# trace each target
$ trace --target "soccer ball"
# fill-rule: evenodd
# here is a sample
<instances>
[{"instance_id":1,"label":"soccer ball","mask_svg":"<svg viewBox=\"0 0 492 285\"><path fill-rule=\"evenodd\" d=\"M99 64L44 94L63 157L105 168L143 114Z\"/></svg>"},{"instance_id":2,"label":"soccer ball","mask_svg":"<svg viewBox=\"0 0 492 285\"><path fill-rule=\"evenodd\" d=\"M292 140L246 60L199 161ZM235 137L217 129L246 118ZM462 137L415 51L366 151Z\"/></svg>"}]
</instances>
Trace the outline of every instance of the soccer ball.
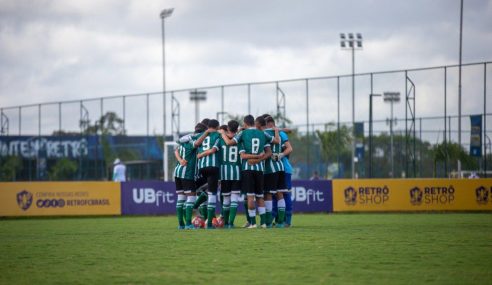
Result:
<instances>
[{"instance_id":1,"label":"soccer ball","mask_svg":"<svg viewBox=\"0 0 492 285\"><path fill-rule=\"evenodd\" d=\"M224 219L223 221L222 217L217 217L219 218L214 218L212 221L212 225L213 223L214 227L218 228L222 228L224 225Z\"/></svg>"},{"instance_id":2,"label":"soccer ball","mask_svg":"<svg viewBox=\"0 0 492 285\"><path fill-rule=\"evenodd\" d=\"M193 224L195 228L204 228L205 224L205 222L201 217L197 216L193 218L192 223Z\"/></svg>"}]
</instances>

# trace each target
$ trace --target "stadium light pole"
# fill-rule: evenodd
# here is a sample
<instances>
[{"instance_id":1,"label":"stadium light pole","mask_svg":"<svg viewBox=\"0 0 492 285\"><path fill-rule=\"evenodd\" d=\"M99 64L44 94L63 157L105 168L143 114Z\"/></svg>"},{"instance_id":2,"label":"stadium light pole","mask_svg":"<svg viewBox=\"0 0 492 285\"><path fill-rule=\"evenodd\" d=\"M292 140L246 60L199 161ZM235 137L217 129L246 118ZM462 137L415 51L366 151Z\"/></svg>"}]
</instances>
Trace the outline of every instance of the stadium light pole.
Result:
<instances>
[{"instance_id":1,"label":"stadium light pole","mask_svg":"<svg viewBox=\"0 0 492 285\"><path fill-rule=\"evenodd\" d=\"M354 129L355 123L355 50L362 50L362 37L361 33L356 33L356 37L354 37L354 33L350 33L346 34L344 33L340 33L340 43L342 50L350 50L352 54L352 134L354 139L352 141L352 157L351 161L352 169L352 178L356 177L355 176L355 127Z\"/></svg>"},{"instance_id":2,"label":"stadium light pole","mask_svg":"<svg viewBox=\"0 0 492 285\"><path fill-rule=\"evenodd\" d=\"M462 101L462 53L463 31L463 0L461 0L460 3L460 22L459 45L459 67L458 92L458 114L459 112L458 119L458 143L461 149L461 142L462 144L461 137L461 127L462 105L461 107ZM458 157L458 173L461 173L461 161Z\"/></svg>"},{"instance_id":3,"label":"stadium light pole","mask_svg":"<svg viewBox=\"0 0 492 285\"><path fill-rule=\"evenodd\" d=\"M206 101L207 97L207 93L206 91L202 91L194 90L195 91L190 91L190 101L194 102L195 104L195 123L196 123L200 122L199 107L199 103L202 101Z\"/></svg>"},{"instance_id":4,"label":"stadium light pole","mask_svg":"<svg viewBox=\"0 0 492 285\"><path fill-rule=\"evenodd\" d=\"M400 100L400 93L398 92L384 92L383 94L383 98L384 102L389 102L391 106L391 115L389 120L390 128L390 146L391 166L391 178L395 177L394 176L394 158L393 137L393 127L394 123L393 112L393 106L395 102L399 102Z\"/></svg>"},{"instance_id":5,"label":"stadium light pole","mask_svg":"<svg viewBox=\"0 0 492 285\"><path fill-rule=\"evenodd\" d=\"M169 8L171 9L165 9L161 11L160 15L162 26L162 49L163 55L162 53L163 75L163 137L164 143L166 140L166 75L165 62L166 64L165 57L165 19L171 16L174 10L174 8Z\"/></svg>"}]
</instances>

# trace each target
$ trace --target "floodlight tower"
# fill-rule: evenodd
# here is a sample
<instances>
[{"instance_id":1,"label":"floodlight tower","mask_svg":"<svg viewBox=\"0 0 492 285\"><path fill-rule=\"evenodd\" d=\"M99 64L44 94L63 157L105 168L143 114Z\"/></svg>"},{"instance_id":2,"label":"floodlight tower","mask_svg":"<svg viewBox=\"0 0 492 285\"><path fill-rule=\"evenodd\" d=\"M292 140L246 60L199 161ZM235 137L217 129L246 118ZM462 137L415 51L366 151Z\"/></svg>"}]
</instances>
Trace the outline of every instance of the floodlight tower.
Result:
<instances>
[{"instance_id":1,"label":"floodlight tower","mask_svg":"<svg viewBox=\"0 0 492 285\"><path fill-rule=\"evenodd\" d=\"M390 146L391 166L391 178L395 177L394 176L394 158L393 137L393 125L395 124L395 120L393 116L393 106L395 102L397 102L396 103L400 101L400 93L398 92L384 92L383 94L383 98L384 102L389 102L391 106L391 116L389 120L390 130Z\"/></svg>"},{"instance_id":2,"label":"floodlight tower","mask_svg":"<svg viewBox=\"0 0 492 285\"><path fill-rule=\"evenodd\" d=\"M196 123L200 122L199 111L199 103L202 101L206 101L207 96L207 92L205 91L201 91L193 90L195 91L190 91L190 101L194 102L195 104L195 123Z\"/></svg>"},{"instance_id":3,"label":"floodlight tower","mask_svg":"<svg viewBox=\"0 0 492 285\"><path fill-rule=\"evenodd\" d=\"M352 53L352 118L353 138L355 138L355 128L354 129L355 123L355 50L362 50L362 37L361 33L356 33L356 37L354 37L354 33L350 33L346 34L344 33L340 33L340 45L343 50L350 50ZM356 177L355 176L355 139L352 139L352 157L351 161L352 165L352 178Z\"/></svg>"},{"instance_id":4,"label":"floodlight tower","mask_svg":"<svg viewBox=\"0 0 492 285\"><path fill-rule=\"evenodd\" d=\"M174 8L169 8L171 9L165 9L161 11L160 16L162 24L162 48L163 54L162 58L163 68L163 138L165 142L166 140L166 80L165 59L165 19L171 16L174 10Z\"/></svg>"}]
</instances>

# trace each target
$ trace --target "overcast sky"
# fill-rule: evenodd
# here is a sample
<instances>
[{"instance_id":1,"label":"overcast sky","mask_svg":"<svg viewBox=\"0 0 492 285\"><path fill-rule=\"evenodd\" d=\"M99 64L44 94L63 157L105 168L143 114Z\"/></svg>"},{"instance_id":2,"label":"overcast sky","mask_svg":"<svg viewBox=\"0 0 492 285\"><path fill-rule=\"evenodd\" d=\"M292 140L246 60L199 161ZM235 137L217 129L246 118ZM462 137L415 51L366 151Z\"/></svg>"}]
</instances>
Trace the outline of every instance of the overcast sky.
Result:
<instances>
[{"instance_id":1,"label":"overcast sky","mask_svg":"<svg viewBox=\"0 0 492 285\"><path fill-rule=\"evenodd\" d=\"M339 32L361 32L364 38L364 49L356 54L356 72L365 72L451 64L457 64L459 52L459 0L416 0L412 1L378 0L311 1L219 0L196 1L114 0L0 0L0 107L74 99L81 99L123 94L162 91L162 47L160 11L164 8L175 7L174 14L166 20L167 90L233 83L343 74L351 73L350 53L339 49ZM464 17L463 62L492 61L492 0L465 0ZM313 112L311 122L322 122L333 120L333 116L325 118L321 109L316 109L316 103L323 95L312 92ZM305 118L304 106L299 110L291 103L286 106L288 112L296 122ZM481 85L483 76L469 75L470 85ZM286 96L288 102L303 102L304 99L295 97L293 91ZM366 119L367 107L361 107L361 119ZM158 118L151 130L160 132ZM475 106L469 106L470 112L481 106L479 101ZM429 102L422 98L424 113ZM189 108L189 102L183 99L184 109ZM349 120L351 114L346 112L342 119ZM449 106L453 111L457 104L451 102ZM253 112L269 109L253 108ZM226 109L235 107L228 102Z\"/></svg>"}]
</instances>

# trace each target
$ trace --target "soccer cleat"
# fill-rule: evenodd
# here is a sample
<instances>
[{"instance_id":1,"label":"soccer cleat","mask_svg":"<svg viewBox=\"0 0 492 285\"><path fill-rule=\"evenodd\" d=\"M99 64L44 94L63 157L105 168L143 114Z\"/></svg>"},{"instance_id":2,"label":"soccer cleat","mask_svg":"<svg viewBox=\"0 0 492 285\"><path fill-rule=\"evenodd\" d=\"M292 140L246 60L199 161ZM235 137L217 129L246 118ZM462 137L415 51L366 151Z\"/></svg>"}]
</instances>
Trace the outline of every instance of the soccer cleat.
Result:
<instances>
[{"instance_id":1,"label":"soccer cleat","mask_svg":"<svg viewBox=\"0 0 492 285\"><path fill-rule=\"evenodd\" d=\"M231 224L227 226L227 229L234 229L235 228L234 224Z\"/></svg>"},{"instance_id":2,"label":"soccer cleat","mask_svg":"<svg viewBox=\"0 0 492 285\"><path fill-rule=\"evenodd\" d=\"M267 225L266 224L262 224L261 223L260 228L265 229L267 228Z\"/></svg>"},{"instance_id":3,"label":"soccer cleat","mask_svg":"<svg viewBox=\"0 0 492 285\"><path fill-rule=\"evenodd\" d=\"M255 224L251 224L253 225L250 225L246 228L251 229L256 229L257 227L257 225Z\"/></svg>"},{"instance_id":4,"label":"soccer cleat","mask_svg":"<svg viewBox=\"0 0 492 285\"><path fill-rule=\"evenodd\" d=\"M247 228L252 225L248 222L247 222L241 227L246 228Z\"/></svg>"},{"instance_id":5,"label":"soccer cleat","mask_svg":"<svg viewBox=\"0 0 492 285\"><path fill-rule=\"evenodd\" d=\"M286 226L282 223L278 223L277 225L276 223L276 228L283 228Z\"/></svg>"},{"instance_id":6,"label":"soccer cleat","mask_svg":"<svg viewBox=\"0 0 492 285\"><path fill-rule=\"evenodd\" d=\"M194 230L195 228L196 227L192 224L185 226L185 229L190 230Z\"/></svg>"},{"instance_id":7,"label":"soccer cleat","mask_svg":"<svg viewBox=\"0 0 492 285\"><path fill-rule=\"evenodd\" d=\"M216 227L212 225L212 226L207 225L206 228L207 230L211 230L216 229Z\"/></svg>"},{"instance_id":8,"label":"soccer cleat","mask_svg":"<svg viewBox=\"0 0 492 285\"><path fill-rule=\"evenodd\" d=\"M292 226L289 224L285 223L284 226L285 228L289 228Z\"/></svg>"},{"instance_id":9,"label":"soccer cleat","mask_svg":"<svg viewBox=\"0 0 492 285\"><path fill-rule=\"evenodd\" d=\"M272 228L272 225L270 224L265 226L267 227L265 228Z\"/></svg>"},{"instance_id":10,"label":"soccer cleat","mask_svg":"<svg viewBox=\"0 0 492 285\"><path fill-rule=\"evenodd\" d=\"M178 226L178 230L182 230L185 229L185 226L180 226L182 225Z\"/></svg>"}]
</instances>

